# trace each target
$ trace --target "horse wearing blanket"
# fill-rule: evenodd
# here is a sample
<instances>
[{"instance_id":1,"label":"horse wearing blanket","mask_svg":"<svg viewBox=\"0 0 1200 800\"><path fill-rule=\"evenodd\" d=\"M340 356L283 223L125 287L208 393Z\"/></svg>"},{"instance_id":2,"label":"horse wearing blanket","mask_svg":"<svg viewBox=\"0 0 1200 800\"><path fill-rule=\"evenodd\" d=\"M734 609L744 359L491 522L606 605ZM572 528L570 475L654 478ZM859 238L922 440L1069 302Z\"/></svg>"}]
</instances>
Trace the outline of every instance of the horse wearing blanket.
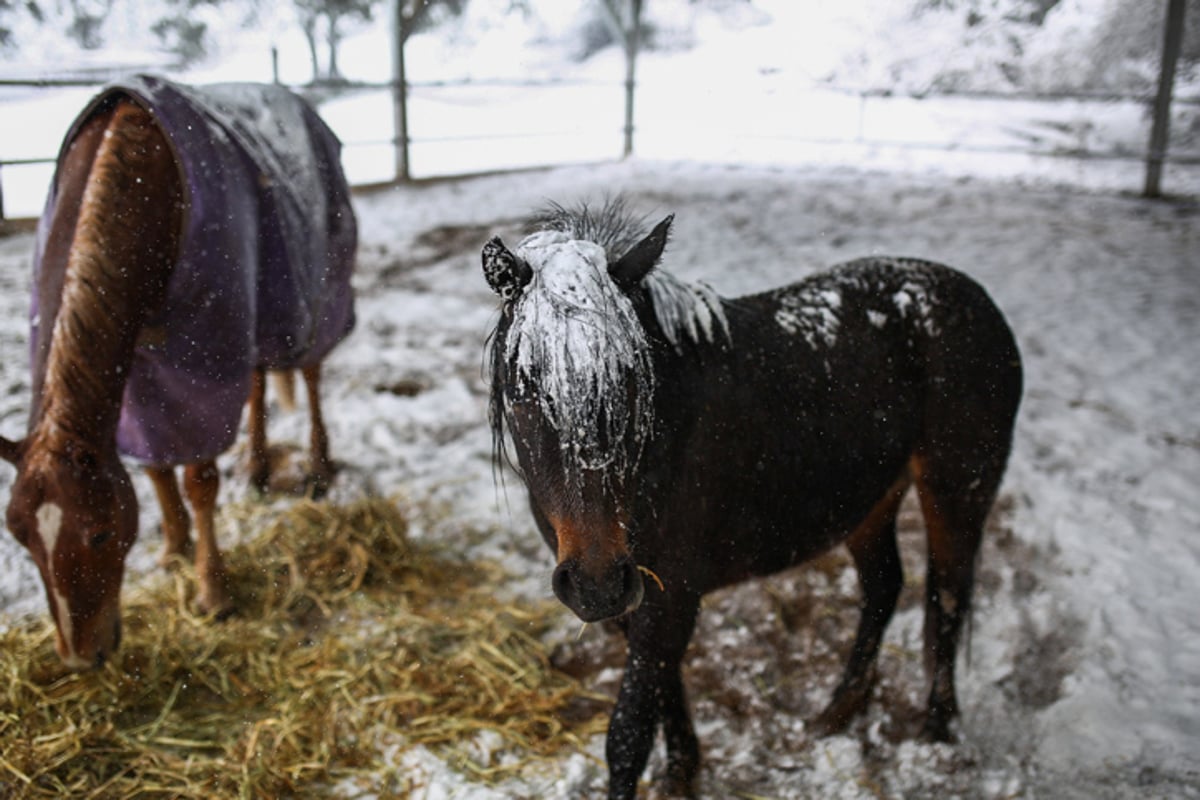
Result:
<instances>
[{"instance_id":1,"label":"horse wearing blanket","mask_svg":"<svg viewBox=\"0 0 1200 800\"><path fill-rule=\"evenodd\" d=\"M685 701L680 666L703 595L721 586L791 567L844 542L854 558L861 584L861 617L844 675L816 725L818 733L841 729L867 704L876 656L903 582L896 540L896 513L905 491L915 484L928 532L924 653L931 683L924 729L932 739L947 740L957 708L953 673L960 630L970 606L976 556L987 517L1005 468L1022 387L1020 355L1005 319L978 283L948 267L913 259L865 258L763 294L727 299L657 268L672 223L669 216L647 233L617 202L601 209L549 207L538 219L539 229L511 251L496 237L483 247L483 273L504 304L490 344L491 422L499 455L509 432L537 526L558 560L551 583L556 596L585 622L617 618L627 637L628 658L607 738L610 798L633 798L660 724L665 734L671 791L691 794L700 752Z\"/></svg>"},{"instance_id":2,"label":"horse wearing blanket","mask_svg":"<svg viewBox=\"0 0 1200 800\"><path fill-rule=\"evenodd\" d=\"M214 459L234 442L243 404L250 398L251 477L262 488L269 474L265 437L264 370L300 368L306 380L312 421L311 480L319 490L333 475L319 401L320 363L354 325L351 279L357 228L340 162L340 143L308 104L284 88L234 83L193 89L149 76L137 76L105 88L80 114L64 140L37 240L31 326L33 398L27 435L19 442L0 437L0 455L18 468L7 512L7 525L39 566L57 629L57 650L67 665L78 670L102 664L116 649L120 638L119 594L125 559L137 533L137 501L119 453L145 464L163 511L165 561L191 551L190 522L173 469L184 464L184 487L195 517L200 610L222 617L233 609L212 527L219 477Z\"/></svg>"}]
</instances>

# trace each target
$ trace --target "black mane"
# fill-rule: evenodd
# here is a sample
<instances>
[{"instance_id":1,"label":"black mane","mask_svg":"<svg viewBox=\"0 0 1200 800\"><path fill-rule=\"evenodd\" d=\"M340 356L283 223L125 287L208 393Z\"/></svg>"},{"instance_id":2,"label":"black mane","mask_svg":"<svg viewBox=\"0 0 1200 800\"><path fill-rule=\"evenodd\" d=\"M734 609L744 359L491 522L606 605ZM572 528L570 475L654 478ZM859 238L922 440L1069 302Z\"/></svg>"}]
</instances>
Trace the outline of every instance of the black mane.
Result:
<instances>
[{"instance_id":1,"label":"black mane","mask_svg":"<svg viewBox=\"0 0 1200 800\"><path fill-rule=\"evenodd\" d=\"M530 231L551 230L565 232L577 239L594 242L603 248L610 263L614 262L624 255L647 234L649 227L645 217L634 213L623 194L605 198L600 208L595 208L583 200L570 208L551 200L530 217Z\"/></svg>"}]
</instances>

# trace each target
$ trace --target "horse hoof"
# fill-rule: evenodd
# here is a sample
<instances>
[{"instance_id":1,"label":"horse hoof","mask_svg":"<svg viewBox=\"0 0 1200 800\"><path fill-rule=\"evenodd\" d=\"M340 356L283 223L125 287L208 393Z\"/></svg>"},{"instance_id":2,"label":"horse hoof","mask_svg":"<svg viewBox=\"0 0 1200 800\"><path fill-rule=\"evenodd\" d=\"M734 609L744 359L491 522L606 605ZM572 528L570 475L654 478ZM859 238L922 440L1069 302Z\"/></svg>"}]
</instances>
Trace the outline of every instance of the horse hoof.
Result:
<instances>
[{"instance_id":1,"label":"horse hoof","mask_svg":"<svg viewBox=\"0 0 1200 800\"><path fill-rule=\"evenodd\" d=\"M836 712L831 709L827 709L806 724L806 728L813 738L823 738L844 732L851 722L852 715Z\"/></svg>"},{"instance_id":2,"label":"horse hoof","mask_svg":"<svg viewBox=\"0 0 1200 800\"><path fill-rule=\"evenodd\" d=\"M669 772L663 785L667 797L674 798L683 798L686 800L693 800L697 797L694 786L694 782L692 778L679 775L674 775Z\"/></svg>"},{"instance_id":3,"label":"horse hoof","mask_svg":"<svg viewBox=\"0 0 1200 800\"><path fill-rule=\"evenodd\" d=\"M158 565L165 570L172 573L176 571L184 568L192 562L193 558L192 548L190 546L180 550L164 551L158 559Z\"/></svg>"},{"instance_id":4,"label":"horse hoof","mask_svg":"<svg viewBox=\"0 0 1200 800\"><path fill-rule=\"evenodd\" d=\"M203 592L195 601L194 606L196 613L200 616L219 622L226 620L236 613L237 607L233 601L223 595L219 597L206 596Z\"/></svg>"},{"instance_id":5,"label":"horse hoof","mask_svg":"<svg viewBox=\"0 0 1200 800\"><path fill-rule=\"evenodd\" d=\"M860 682L853 688L836 691L834 697L826 708L815 718L806 725L807 729L816 739L844 732L850 725L854 718L866 709L870 688L870 682Z\"/></svg>"},{"instance_id":6,"label":"horse hoof","mask_svg":"<svg viewBox=\"0 0 1200 800\"><path fill-rule=\"evenodd\" d=\"M196 611L199 616L209 619L215 622L222 622L230 618L236 613L237 609L236 605L231 602L227 602L215 605L216 606L200 602L196 602Z\"/></svg>"},{"instance_id":7,"label":"horse hoof","mask_svg":"<svg viewBox=\"0 0 1200 800\"><path fill-rule=\"evenodd\" d=\"M304 486L304 496L312 500L320 500L324 498L330 488L332 481L332 475L323 473L314 473L306 476Z\"/></svg>"},{"instance_id":8,"label":"horse hoof","mask_svg":"<svg viewBox=\"0 0 1200 800\"><path fill-rule=\"evenodd\" d=\"M926 719L922 729L921 739L934 743L953 743L956 739L955 735L951 729L949 718L931 714Z\"/></svg>"}]
</instances>

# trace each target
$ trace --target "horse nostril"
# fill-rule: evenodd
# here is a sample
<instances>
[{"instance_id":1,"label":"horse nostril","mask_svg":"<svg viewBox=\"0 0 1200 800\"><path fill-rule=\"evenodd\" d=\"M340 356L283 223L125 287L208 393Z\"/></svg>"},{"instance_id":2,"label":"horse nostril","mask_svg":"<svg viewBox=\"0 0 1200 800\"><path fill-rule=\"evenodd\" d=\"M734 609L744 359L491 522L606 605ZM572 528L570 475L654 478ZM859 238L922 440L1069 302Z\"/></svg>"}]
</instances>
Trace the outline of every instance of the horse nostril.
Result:
<instances>
[{"instance_id":1,"label":"horse nostril","mask_svg":"<svg viewBox=\"0 0 1200 800\"><path fill-rule=\"evenodd\" d=\"M573 605L574 591L573 566L571 562L563 562L555 568L552 578L552 588L555 595L560 601L569 606Z\"/></svg>"}]
</instances>

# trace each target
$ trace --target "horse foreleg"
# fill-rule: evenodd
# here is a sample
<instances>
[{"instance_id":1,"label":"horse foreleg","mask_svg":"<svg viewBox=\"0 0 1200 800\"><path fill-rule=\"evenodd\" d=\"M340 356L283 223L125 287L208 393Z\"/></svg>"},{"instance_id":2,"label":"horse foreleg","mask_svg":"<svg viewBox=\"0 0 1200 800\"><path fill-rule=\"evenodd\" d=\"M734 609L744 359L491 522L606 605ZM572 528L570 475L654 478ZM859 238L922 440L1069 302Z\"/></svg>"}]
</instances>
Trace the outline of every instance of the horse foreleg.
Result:
<instances>
[{"instance_id":1,"label":"horse foreleg","mask_svg":"<svg viewBox=\"0 0 1200 800\"><path fill-rule=\"evenodd\" d=\"M189 532L191 521L184 504L178 485L173 467L146 467L145 472L151 480L162 512L162 526L164 538L164 550L158 562L163 566L170 566L177 557L188 558L192 553L192 543Z\"/></svg>"},{"instance_id":2,"label":"horse foreleg","mask_svg":"<svg viewBox=\"0 0 1200 800\"><path fill-rule=\"evenodd\" d=\"M210 614L219 620L235 611L226 587L226 576L221 555L215 538L215 509L219 486L219 473L214 459L189 465L184 470L185 489L195 517L196 537L195 567L199 586L197 605L202 614Z\"/></svg>"},{"instance_id":3,"label":"horse foreleg","mask_svg":"<svg viewBox=\"0 0 1200 800\"><path fill-rule=\"evenodd\" d=\"M687 707L681 672L681 661L693 630L699 603L698 598L675 596L668 607L645 604L629 619L627 662L617 702L611 717L606 742L606 756L609 768L609 800L631 800L636 796L637 784L646 766L659 724L663 725L667 748L669 791L675 796L692 797L700 760L698 743Z\"/></svg>"},{"instance_id":4,"label":"horse foreleg","mask_svg":"<svg viewBox=\"0 0 1200 800\"><path fill-rule=\"evenodd\" d=\"M303 368L302 372L306 389L306 395L310 413L310 460L308 480L308 493L315 498L321 497L328 489L332 480L334 471L329 452L328 436L323 417L320 394L321 366L319 363Z\"/></svg>"},{"instance_id":5,"label":"horse foreleg","mask_svg":"<svg viewBox=\"0 0 1200 800\"><path fill-rule=\"evenodd\" d=\"M252 372L251 390L248 402L249 476L251 486L263 494L268 490L270 474L270 465L266 433L267 419L265 399L265 390L266 382L265 371L261 368L255 368Z\"/></svg>"},{"instance_id":6,"label":"horse foreleg","mask_svg":"<svg viewBox=\"0 0 1200 800\"><path fill-rule=\"evenodd\" d=\"M875 663L885 630L894 612L903 583L903 573L896 540L896 516L900 502L908 485L908 478L897 482L875 506L846 542L857 569L861 589L860 616L854 643L841 680L829 704L811 724L813 735L822 736L843 730L855 716L865 710L873 683Z\"/></svg>"}]
</instances>

